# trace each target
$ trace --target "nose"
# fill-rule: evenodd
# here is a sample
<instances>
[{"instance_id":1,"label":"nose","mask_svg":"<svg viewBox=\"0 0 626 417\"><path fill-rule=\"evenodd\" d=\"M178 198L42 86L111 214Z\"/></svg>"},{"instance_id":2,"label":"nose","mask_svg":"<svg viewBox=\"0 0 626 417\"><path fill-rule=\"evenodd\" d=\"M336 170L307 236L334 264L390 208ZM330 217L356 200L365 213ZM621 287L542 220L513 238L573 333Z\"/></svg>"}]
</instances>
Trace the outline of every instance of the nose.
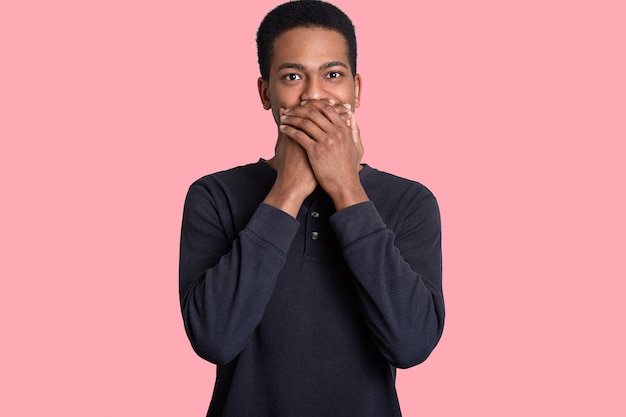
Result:
<instances>
[{"instance_id":1,"label":"nose","mask_svg":"<svg viewBox=\"0 0 626 417\"><path fill-rule=\"evenodd\" d=\"M301 101L325 98L323 89L321 84L321 80L320 80L315 77L312 77L307 79L300 97Z\"/></svg>"}]
</instances>

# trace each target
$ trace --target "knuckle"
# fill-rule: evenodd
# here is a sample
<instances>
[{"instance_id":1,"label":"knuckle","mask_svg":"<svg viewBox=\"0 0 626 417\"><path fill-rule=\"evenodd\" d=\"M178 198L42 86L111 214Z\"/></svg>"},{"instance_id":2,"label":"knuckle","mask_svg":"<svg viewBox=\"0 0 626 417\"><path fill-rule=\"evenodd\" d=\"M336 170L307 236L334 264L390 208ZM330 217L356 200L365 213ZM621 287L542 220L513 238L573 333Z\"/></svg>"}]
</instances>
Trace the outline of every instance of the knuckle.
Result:
<instances>
[{"instance_id":1,"label":"knuckle","mask_svg":"<svg viewBox=\"0 0 626 417\"><path fill-rule=\"evenodd\" d=\"M337 142L335 138L333 136L329 135L325 135L322 140L322 141L327 147L332 148L336 147Z\"/></svg>"},{"instance_id":2,"label":"knuckle","mask_svg":"<svg viewBox=\"0 0 626 417\"><path fill-rule=\"evenodd\" d=\"M314 123L310 120L305 118L306 119L302 119L301 123L301 127L306 128L310 128L313 124Z\"/></svg>"},{"instance_id":3,"label":"knuckle","mask_svg":"<svg viewBox=\"0 0 626 417\"><path fill-rule=\"evenodd\" d=\"M319 112L317 109L313 108L308 108L306 113L309 118L318 117L319 113Z\"/></svg>"},{"instance_id":4,"label":"knuckle","mask_svg":"<svg viewBox=\"0 0 626 417\"><path fill-rule=\"evenodd\" d=\"M297 141L300 141L304 139L306 137L305 133L299 130L297 130L293 133L292 137Z\"/></svg>"}]
</instances>

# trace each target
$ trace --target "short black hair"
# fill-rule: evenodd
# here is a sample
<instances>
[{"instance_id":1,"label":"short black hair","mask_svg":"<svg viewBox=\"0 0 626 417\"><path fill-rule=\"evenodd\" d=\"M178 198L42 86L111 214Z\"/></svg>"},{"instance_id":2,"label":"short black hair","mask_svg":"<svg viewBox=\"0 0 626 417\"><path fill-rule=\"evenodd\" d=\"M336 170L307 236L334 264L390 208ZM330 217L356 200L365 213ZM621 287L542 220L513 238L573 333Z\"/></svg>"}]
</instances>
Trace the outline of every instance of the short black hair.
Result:
<instances>
[{"instance_id":1,"label":"short black hair","mask_svg":"<svg viewBox=\"0 0 626 417\"><path fill-rule=\"evenodd\" d=\"M344 37L347 47L347 54L352 74L356 76L357 46L354 25L348 16L336 6L320 0L296 0L279 5L268 13L259 26L256 39L257 45L258 61L262 78L268 81L275 39L285 32L289 30L301 27L317 27L337 31Z\"/></svg>"}]
</instances>

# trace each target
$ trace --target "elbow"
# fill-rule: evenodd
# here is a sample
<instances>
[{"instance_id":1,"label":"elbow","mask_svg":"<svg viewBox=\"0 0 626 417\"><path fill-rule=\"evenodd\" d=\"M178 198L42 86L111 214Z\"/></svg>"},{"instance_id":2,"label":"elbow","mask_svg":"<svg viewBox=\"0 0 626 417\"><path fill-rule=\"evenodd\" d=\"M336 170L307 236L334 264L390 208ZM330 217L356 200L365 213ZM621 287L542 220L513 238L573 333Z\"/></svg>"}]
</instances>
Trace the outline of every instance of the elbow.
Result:
<instances>
[{"instance_id":1,"label":"elbow","mask_svg":"<svg viewBox=\"0 0 626 417\"><path fill-rule=\"evenodd\" d=\"M193 315L183 315L186 333L193 349L197 355L206 360L217 365L224 365L235 359L242 349L236 342L234 336L226 329L212 325L209 320L201 319L201 316Z\"/></svg>"},{"instance_id":2,"label":"elbow","mask_svg":"<svg viewBox=\"0 0 626 417\"><path fill-rule=\"evenodd\" d=\"M190 302L183 302L182 307L182 314L185 331L188 339L195 353L203 359L217 365L224 365L236 358L243 348L241 343L237 342L236 334L232 333L232 326L219 325L219 321L211 317L215 315L207 313L205 309L201 308Z\"/></svg>"},{"instance_id":3,"label":"elbow","mask_svg":"<svg viewBox=\"0 0 626 417\"><path fill-rule=\"evenodd\" d=\"M209 336L205 334L192 331L192 329L187 329L187 335L193 349L198 356L216 365L224 365L230 362L236 358L240 351L226 341L219 338Z\"/></svg>"},{"instance_id":4,"label":"elbow","mask_svg":"<svg viewBox=\"0 0 626 417\"><path fill-rule=\"evenodd\" d=\"M227 364L236 358L239 353L219 346L211 346L211 344L201 343L191 341L192 347L198 356L216 365L222 366Z\"/></svg>"},{"instance_id":5,"label":"elbow","mask_svg":"<svg viewBox=\"0 0 626 417\"><path fill-rule=\"evenodd\" d=\"M437 345L442 335L444 322L442 313L436 319L432 321L430 326L425 326L410 337L406 338L402 341L398 338L394 344L394 348L387 353L388 361L395 367L401 369L406 369L422 363L429 357Z\"/></svg>"},{"instance_id":6,"label":"elbow","mask_svg":"<svg viewBox=\"0 0 626 417\"><path fill-rule=\"evenodd\" d=\"M438 341L424 345L420 344L420 345L397 350L391 354L388 358L389 363L393 366L400 369L407 369L422 363L428 358L434 349Z\"/></svg>"}]
</instances>

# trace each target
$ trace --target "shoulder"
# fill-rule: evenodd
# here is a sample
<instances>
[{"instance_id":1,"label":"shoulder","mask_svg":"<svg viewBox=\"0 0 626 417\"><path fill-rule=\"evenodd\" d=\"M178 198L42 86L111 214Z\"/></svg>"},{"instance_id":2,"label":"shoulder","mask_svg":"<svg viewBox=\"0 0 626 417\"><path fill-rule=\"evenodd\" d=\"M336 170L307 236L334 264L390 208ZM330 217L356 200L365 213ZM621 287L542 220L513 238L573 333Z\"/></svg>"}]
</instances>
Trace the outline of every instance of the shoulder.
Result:
<instances>
[{"instance_id":1,"label":"shoulder","mask_svg":"<svg viewBox=\"0 0 626 417\"><path fill-rule=\"evenodd\" d=\"M190 188L199 187L208 189L221 188L245 188L249 186L254 186L264 182L274 183L275 177L275 173L262 159L260 161L236 167L206 175L198 179L191 184Z\"/></svg>"},{"instance_id":2,"label":"shoulder","mask_svg":"<svg viewBox=\"0 0 626 417\"><path fill-rule=\"evenodd\" d=\"M435 198L432 192L424 185L416 181L398 176L387 172L381 171L366 165L363 170L362 183L368 194L372 198L382 197L388 199L422 199Z\"/></svg>"},{"instance_id":3,"label":"shoulder","mask_svg":"<svg viewBox=\"0 0 626 417\"><path fill-rule=\"evenodd\" d=\"M200 194L209 195L216 199L223 200L237 200L242 199L255 201L262 200L274 183L276 176L276 172L266 164L264 160L259 160L258 162L236 167L206 175L198 179L192 183L187 194Z\"/></svg>"},{"instance_id":4,"label":"shoulder","mask_svg":"<svg viewBox=\"0 0 626 417\"><path fill-rule=\"evenodd\" d=\"M434 194L423 184L414 180L405 178L367 166L365 165L362 176L362 184L369 198L373 202L380 214L388 225L394 224L402 221L408 217L438 217L438 206Z\"/></svg>"},{"instance_id":5,"label":"shoulder","mask_svg":"<svg viewBox=\"0 0 626 417\"><path fill-rule=\"evenodd\" d=\"M262 161L241 166L203 176L192 183L189 188L185 200L183 218L183 223L203 230L215 227L223 229L229 240L233 240L238 232L243 229L275 181L275 172Z\"/></svg>"}]
</instances>

